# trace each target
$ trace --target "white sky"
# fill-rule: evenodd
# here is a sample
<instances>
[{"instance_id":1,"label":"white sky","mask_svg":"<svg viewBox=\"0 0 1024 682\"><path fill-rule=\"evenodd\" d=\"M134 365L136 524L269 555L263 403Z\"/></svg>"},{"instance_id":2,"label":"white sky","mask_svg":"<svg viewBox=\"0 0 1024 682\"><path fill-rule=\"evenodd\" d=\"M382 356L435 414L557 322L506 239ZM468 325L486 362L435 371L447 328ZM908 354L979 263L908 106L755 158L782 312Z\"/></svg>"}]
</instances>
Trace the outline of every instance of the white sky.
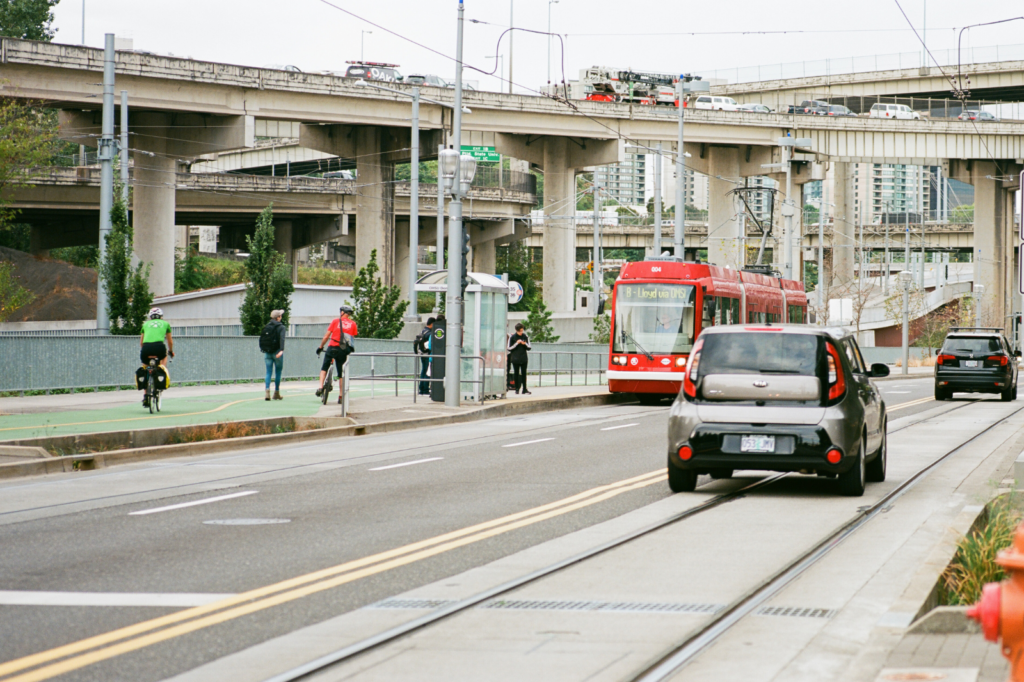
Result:
<instances>
[{"instance_id":1,"label":"white sky","mask_svg":"<svg viewBox=\"0 0 1024 682\"><path fill-rule=\"evenodd\" d=\"M374 32L365 36L365 59L399 64L402 73L433 73L449 79L454 75L453 61L386 32L380 26L449 56L454 55L457 0L329 0L367 21L360 20L316 0L63 0L55 9L56 43L81 43L82 3L86 3L86 44L101 47L104 32L133 38L135 49L246 65L293 64L305 71L344 70L346 61L360 59L361 29ZM858 0L850 3L831 0L719 0L715 2L684 0L560 0L552 6L552 31L566 35L565 71L568 79L577 79L579 69L597 65L672 73L899 52L920 52L920 46L893 0ZM1018 0L931 0L927 3L928 45L935 50L956 47L956 27L1023 15L1024 8ZM466 17L498 25L466 24L465 63L493 70L497 37L509 24L509 0L466 0ZM514 48L514 81L522 92L546 82L547 37L516 34ZM1008 24L972 29L964 34L964 46L1024 44L1024 20ZM548 0L514 0L516 27L547 31ZM776 35L663 35L668 33L730 31L776 31L787 29L835 32ZM921 26L925 0L899 0L917 28ZM480 81L481 89L499 89L499 82L467 71L466 79ZM557 40L552 49L552 80L559 80ZM508 61L507 36L499 49Z\"/></svg>"}]
</instances>

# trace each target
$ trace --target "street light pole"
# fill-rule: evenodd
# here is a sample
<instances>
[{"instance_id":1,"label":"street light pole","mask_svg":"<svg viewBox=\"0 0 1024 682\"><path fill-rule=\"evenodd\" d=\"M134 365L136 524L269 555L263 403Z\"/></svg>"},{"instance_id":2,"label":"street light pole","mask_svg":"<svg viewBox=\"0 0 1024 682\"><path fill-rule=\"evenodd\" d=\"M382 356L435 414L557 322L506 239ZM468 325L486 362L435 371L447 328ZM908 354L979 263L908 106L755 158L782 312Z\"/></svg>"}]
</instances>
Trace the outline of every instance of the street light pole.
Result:
<instances>
[{"instance_id":1,"label":"street light pole","mask_svg":"<svg viewBox=\"0 0 1024 682\"><path fill-rule=\"evenodd\" d=\"M105 34L103 86L102 125L98 151L98 155L101 166L101 181L99 235L99 263L101 267L105 259L106 249L106 238L111 232L111 213L113 202L113 165L115 153L114 123L115 39L114 34ZM109 320L107 310L108 294L103 277L98 277L97 313L97 329L102 335L109 332Z\"/></svg>"},{"instance_id":2,"label":"street light pole","mask_svg":"<svg viewBox=\"0 0 1024 682\"><path fill-rule=\"evenodd\" d=\"M448 277L446 297L446 348L445 405L449 407L460 407L460 397L462 326L461 255L463 243L461 170L461 127L463 72L463 52L464 0L459 0L458 7L455 88L455 101L452 130L453 148L459 162L456 167L451 203L449 207L449 242Z\"/></svg>"},{"instance_id":3,"label":"street light pole","mask_svg":"<svg viewBox=\"0 0 1024 682\"><path fill-rule=\"evenodd\" d=\"M513 94L513 59L514 15L514 0L510 0L510 6L509 57L510 58L509 65L508 91L509 95Z\"/></svg>"},{"instance_id":4,"label":"street light pole","mask_svg":"<svg viewBox=\"0 0 1024 682\"><path fill-rule=\"evenodd\" d=\"M656 145L654 176L654 232L653 257L657 258L661 253L662 229L662 156L661 152L663 143L659 142Z\"/></svg>"},{"instance_id":5,"label":"street light pole","mask_svg":"<svg viewBox=\"0 0 1024 682\"><path fill-rule=\"evenodd\" d=\"M593 239L593 286L596 297L595 315L599 311L603 284L603 273L601 257L600 199L599 180L599 167L595 166L593 177L593 218L594 222Z\"/></svg>"},{"instance_id":6,"label":"street light pole","mask_svg":"<svg viewBox=\"0 0 1024 682\"><path fill-rule=\"evenodd\" d=\"M412 90L411 152L410 200L409 234L409 298L410 306L406 316L407 321L415 322L419 320L418 309L418 295L416 289L418 278L418 259L419 243L418 239L419 223L419 158L420 152L419 129L420 88L413 85Z\"/></svg>"},{"instance_id":7,"label":"street light pole","mask_svg":"<svg viewBox=\"0 0 1024 682\"><path fill-rule=\"evenodd\" d=\"M792 147L787 145L783 147L783 163L785 168L786 178L786 204L788 204L788 210L783 212L786 221L784 237L784 277L787 279L793 279L792 264L792 234L793 216L795 209L792 200L792 164L791 160L792 154Z\"/></svg>"},{"instance_id":8,"label":"street light pole","mask_svg":"<svg viewBox=\"0 0 1024 682\"><path fill-rule=\"evenodd\" d=\"M444 183L441 176L440 159L445 148L442 143L438 148L437 193L436 254L436 270L440 271L445 268L444 247L445 225L445 194ZM435 310L440 313L440 300L441 294L435 292Z\"/></svg>"},{"instance_id":9,"label":"street light pole","mask_svg":"<svg viewBox=\"0 0 1024 682\"><path fill-rule=\"evenodd\" d=\"M905 270L900 272L898 276L903 292L902 321L902 374L906 375L909 374L909 296L911 284L913 280L913 276L911 272Z\"/></svg>"},{"instance_id":10,"label":"street light pole","mask_svg":"<svg viewBox=\"0 0 1024 682\"><path fill-rule=\"evenodd\" d=\"M553 4L557 4L560 0L548 0L549 10L548 32L547 75L547 84L550 85L551 81L551 12Z\"/></svg>"},{"instance_id":11,"label":"street light pole","mask_svg":"<svg viewBox=\"0 0 1024 682\"><path fill-rule=\"evenodd\" d=\"M684 75L681 75L677 85L678 114L677 149L675 164L676 172L675 211L674 222L674 254L677 259L685 260L685 186L686 180L685 169L684 128L684 117L685 109L684 104L686 100Z\"/></svg>"},{"instance_id":12,"label":"street light pole","mask_svg":"<svg viewBox=\"0 0 1024 682\"><path fill-rule=\"evenodd\" d=\"M125 204L125 208L127 213L129 195L128 188L129 181L128 136L128 95L127 90L120 90L121 99L120 112L121 129L120 134L120 174L122 198Z\"/></svg>"}]
</instances>

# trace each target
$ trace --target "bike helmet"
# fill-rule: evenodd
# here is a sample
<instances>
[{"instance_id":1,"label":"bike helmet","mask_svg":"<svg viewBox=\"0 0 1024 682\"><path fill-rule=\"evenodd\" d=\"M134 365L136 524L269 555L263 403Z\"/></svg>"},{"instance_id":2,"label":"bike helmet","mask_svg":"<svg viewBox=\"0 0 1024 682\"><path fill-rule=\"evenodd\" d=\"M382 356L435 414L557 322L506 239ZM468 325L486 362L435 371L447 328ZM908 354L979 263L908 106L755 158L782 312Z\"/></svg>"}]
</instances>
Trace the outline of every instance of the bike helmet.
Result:
<instances>
[{"instance_id":1,"label":"bike helmet","mask_svg":"<svg viewBox=\"0 0 1024 682\"><path fill-rule=\"evenodd\" d=\"M342 305L340 308L340 312L348 314L352 314L354 312L353 308L347 305Z\"/></svg>"},{"instance_id":2,"label":"bike helmet","mask_svg":"<svg viewBox=\"0 0 1024 682\"><path fill-rule=\"evenodd\" d=\"M161 308L157 307L153 307L149 312L148 315L150 319L155 319L162 318L163 312Z\"/></svg>"}]
</instances>

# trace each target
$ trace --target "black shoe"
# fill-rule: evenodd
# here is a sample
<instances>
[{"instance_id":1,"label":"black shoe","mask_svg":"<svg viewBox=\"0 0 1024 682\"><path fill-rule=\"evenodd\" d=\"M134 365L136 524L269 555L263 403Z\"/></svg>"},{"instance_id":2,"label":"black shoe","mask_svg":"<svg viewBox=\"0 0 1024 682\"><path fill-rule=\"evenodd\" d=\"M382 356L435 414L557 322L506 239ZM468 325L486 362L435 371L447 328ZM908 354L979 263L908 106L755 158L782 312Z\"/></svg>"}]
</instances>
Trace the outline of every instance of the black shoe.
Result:
<instances>
[{"instance_id":1,"label":"black shoe","mask_svg":"<svg viewBox=\"0 0 1024 682\"><path fill-rule=\"evenodd\" d=\"M149 401L148 397L144 397L142 401L142 405L145 409L149 407Z\"/></svg>"},{"instance_id":2,"label":"black shoe","mask_svg":"<svg viewBox=\"0 0 1024 682\"><path fill-rule=\"evenodd\" d=\"M323 389L322 388L318 388L315 392L316 397L321 397Z\"/></svg>"},{"instance_id":3,"label":"black shoe","mask_svg":"<svg viewBox=\"0 0 1024 682\"><path fill-rule=\"evenodd\" d=\"M533 394L529 391L524 389L522 392L523 395L531 395Z\"/></svg>"}]
</instances>

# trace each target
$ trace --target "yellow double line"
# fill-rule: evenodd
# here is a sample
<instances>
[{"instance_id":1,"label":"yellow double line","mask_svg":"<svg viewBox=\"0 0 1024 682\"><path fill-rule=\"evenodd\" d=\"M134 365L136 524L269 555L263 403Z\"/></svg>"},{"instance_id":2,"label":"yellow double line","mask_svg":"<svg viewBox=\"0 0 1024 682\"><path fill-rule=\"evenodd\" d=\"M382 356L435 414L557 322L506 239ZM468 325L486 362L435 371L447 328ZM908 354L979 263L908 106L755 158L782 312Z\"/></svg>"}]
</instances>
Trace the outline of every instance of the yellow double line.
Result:
<instances>
[{"instance_id":1,"label":"yellow double line","mask_svg":"<svg viewBox=\"0 0 1024 682\"><path fill-rule=\"evenodd\" d=\"M894 406L886 408L888 412L894 411L915 405L935 400L933 397L926 397L898 404Z\"/></svg>"},{"instance_id":2,"label":"yellow double line","mask_svg":"<svg viewBox=\"0 0 1024 682\"><path fill-rule=\"evenodd\" d=\"M5 682L34 682L47 679L193 632L409 564L577 510L662 481L667 477L663 468L652 472L594 488L561 500L349 562L296 577L206 605L181 611L0 664L0 678Z\"/></svg>"}]
</instances>

